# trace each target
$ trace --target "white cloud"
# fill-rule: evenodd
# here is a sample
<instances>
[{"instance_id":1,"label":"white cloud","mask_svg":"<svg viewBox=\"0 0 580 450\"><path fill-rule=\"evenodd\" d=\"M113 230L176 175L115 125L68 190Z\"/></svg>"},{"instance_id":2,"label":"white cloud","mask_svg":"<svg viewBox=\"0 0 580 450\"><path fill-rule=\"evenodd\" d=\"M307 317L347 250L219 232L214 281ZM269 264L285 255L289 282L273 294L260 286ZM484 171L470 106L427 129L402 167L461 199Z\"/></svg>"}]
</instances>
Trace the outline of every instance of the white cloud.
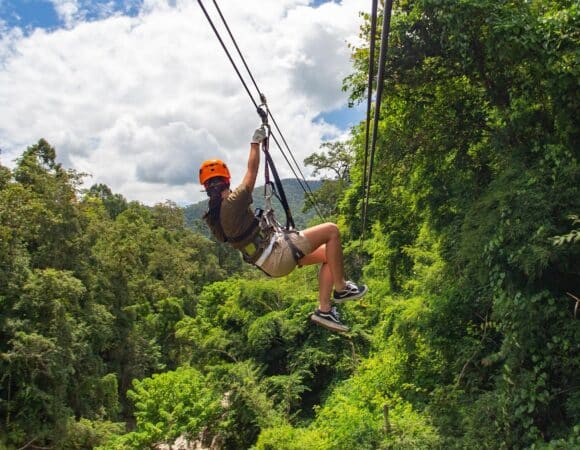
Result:
<instances>
[{"instance_id":1,"label":"white cloud","mask_svg":"<svg viewBox=\"0 0 580 450\"><path fill-rule=\"evenodd\" d=\"M69 167L92 174L91 182L103 182L129 199L151 204L168 199L181 203L194 202L203 198L197 180L197 170L202 159L217 157L227 160L235 180L243 177L251 134L260 121L252 104L196 2L182 0L175 2L146 0L137 17L115 16L89 22L77 22L84 14L77 1L53 0L69 28L49 32L37 30L27 36L15 29L0 36L0 143L3 164L9 164L29 145L44 137L56 148L59 160ZM347 0L311 8L306 0L279 0L275 2L222 0L220 6L258 83L266 94L273 113L299 163L318 148L324 135L340 137L345 132L331 125L314 121L315 116L346 104L346 95L340 90L342 79L352 71L347 43L357 40L360 4L357 0ZM272 152L282 176L293 176L273 143ZM212 12L212 2L205 1L206 8ZM253 86L247 77L253 95Z\"/></svg>"},{"instance_id":2,"label":"white cloud","mask_svg":"<svg viewBox=\"0 0 580 450\"><path fill-rule=\"evenodd\" d=\"M70 28L76 24L82 17L79 10L79 5L77 0L49 0L52 4L60 20L62 20L66 27L66 28Z\"/></svg>"}]
</instances>

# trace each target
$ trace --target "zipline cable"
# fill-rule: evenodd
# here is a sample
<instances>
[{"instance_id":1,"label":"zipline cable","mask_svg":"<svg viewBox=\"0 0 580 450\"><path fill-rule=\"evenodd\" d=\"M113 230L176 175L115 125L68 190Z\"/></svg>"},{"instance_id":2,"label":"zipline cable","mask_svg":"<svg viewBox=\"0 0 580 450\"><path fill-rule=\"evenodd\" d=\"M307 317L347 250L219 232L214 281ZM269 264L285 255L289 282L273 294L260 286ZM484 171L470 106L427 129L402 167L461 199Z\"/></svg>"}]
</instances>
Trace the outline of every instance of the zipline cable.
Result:
<instances>
[{"instance_id":1,"label":"zipline cable","mask_svg":"<svg viewBox=\"0 0 580 450\"><path fill-rule=\"evenodd\" d=\"M379 119L385 67L386 55L388 47L388 41L390 29L390 23L393 0L386 0L383 16L378 70L377 79L377 86L371 144L371 148L369 166L368 180L366 184L366 195L364 199L364 203L362 229L362 239L364 239L364 234L366 226L366 221L368 212L368 208L374 163L374 157L376 146Z\"/></svg>"},{"instance_id":2,"label":"zipline cable","mask_svg":"<svg viewBox=\"0 0 580 450\"><path fill-rule=\"evenodd\" d=\"M237 43L237 42L233 35L225 18L222 13L220 8L218 5L216 0L213 0L214 5L232 41L249 76L254 86L260 95L261 92L254 77L253 76Z\"/></svg>"},{"instance_id":3,"label":"zipline cable","mask_svg":"<svg viewBox=\"0 0 580 450\"><path fill-rule=\"evenodd\" d=\"M223 49L231 63L245 89L256 109L258 108L258 105L254 99L248 87L231 55L214 24L206 9L203 4L201 0L198 0L198 4L199 4L210 25L213 30Z\"/></svg>"},{"instance_id":4,"label":"zipline cable","mask_svg":"<svg viewBox=\"0 0 580 450\"><path fill-rule=\"evenodd\" d=\"M364 198L366 191L366 182L368 166L369 141L370 131L370 122L373 86L374 70L374 62L375 44L376 32L377 18L378 0L372 0L371 13L371 27L369 41L369 60L367 96L366 123L365 143L364 164L362 190L363 194L362 213L363 218L365 214ZM364 227L363 229L363 237L364 235Z\"/></svg>"},{"instance_id":5,"label":"zipline cable","mask_svg":"<svg viewBox=\"0 0 580 450\"><path fill-rule=\"evenodd\" d=\"M324 220L324 218L318 207L315 195L313 193L292 152L270 109L268 107L267 112L287 149L296 167L302 178L302 181L295 173L290 162L283 151L275 136L273 134L272 136L280 151L286 160L293 172L296 178L307 197L310 196L309 199L315 209L322 220ZM225 28L226 29L251 80L259 96L263 95L248 65L226 20L216 0L212 0ZM305 185L309 192L306 192ZM304 180L304 186L302 183Z\"/></svg>"},{"instance_id":6,"label":"zipline cable","mask_svg":"<svg viewBox=\"0 0 580 450\"><path fill-rule=\"evenodd\" d=\"M315 196L310 187L295 158L289 146L270 109L267 109L268 114L271 119L295 165L302 178L302 181L293 170L293 172L296 178L307 197L310 196L310 201L322 220L324 220L324 218L318 207ZM263 95L248 65L226 20L216 0L212 0L225 28L227 31L233 44L236 49L239 56L259 96ZM292 165L284 153L275 136L273 134L272 136L280 151L286 160L292 170ZM309 192L306 192L305 185ZM302 183L304 180L304 186Z\"/></svg>"},{"instance_id":7,"label":"zipline cable","mask_svg":"<svg viewBox=\"0 0 580 450\"><path fill-rule=\"evenodd\" d=\"M302 189L307 196L311 196L310 201L314 207L321 219L325 220L319 208L315 197L297 163L277 123L268 108L268 113L287 148L307 187L309 192L308 193L300 178L296 173L290 161L282 149L280 144L274 135L271 135ZM258 109L258 105L254 99L249 89L238 68L225 44L201 0L197 0L204 14L232 65L256 109ZM259 96L263 95L258 86L232 33L216 1L212 0L216 9L246 69L257 91Z\"/></svg>"}]
</instances>

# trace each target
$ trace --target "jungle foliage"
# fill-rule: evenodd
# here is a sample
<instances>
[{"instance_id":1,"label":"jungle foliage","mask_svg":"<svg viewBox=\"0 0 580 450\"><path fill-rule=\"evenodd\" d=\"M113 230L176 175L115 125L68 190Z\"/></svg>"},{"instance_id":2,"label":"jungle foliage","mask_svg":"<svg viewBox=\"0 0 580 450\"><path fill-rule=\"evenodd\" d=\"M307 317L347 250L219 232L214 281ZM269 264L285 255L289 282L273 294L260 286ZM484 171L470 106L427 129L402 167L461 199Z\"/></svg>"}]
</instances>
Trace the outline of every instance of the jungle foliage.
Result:
<instances>
[{"instance_id":1,"label":"jungle foliage","mask_svg":"<svg viewBox=\"0 0 580 450\"><path fill-rule=\"evenodd\" d=\"M341 225L349 276L363 279L371 288L364 300L339 307L352 332L341 336L316 327L307 320L317 301L317 268L306 267L276 281L241 263L238 255L185 227L183 210L169 202L150 208L126 200L103 185L80 191L81 175L58 165L54 149L44 139L26 150L13 171L0 166L0 447L142 449L183 437L226 449L573 448L580 447L580 330L577 313L580 284L579 67L580 55L579 4L563 0L403 0L395 2L366 239L360 242L365 123L355 128L350 143L328 144L306 162L330 175L321 185L323 209ZM353 103L366 100L367 42L353 50L353 73L344 82ZM361 38L368 36L369 18L362 15Z\"/></svg>"}]
</instances>

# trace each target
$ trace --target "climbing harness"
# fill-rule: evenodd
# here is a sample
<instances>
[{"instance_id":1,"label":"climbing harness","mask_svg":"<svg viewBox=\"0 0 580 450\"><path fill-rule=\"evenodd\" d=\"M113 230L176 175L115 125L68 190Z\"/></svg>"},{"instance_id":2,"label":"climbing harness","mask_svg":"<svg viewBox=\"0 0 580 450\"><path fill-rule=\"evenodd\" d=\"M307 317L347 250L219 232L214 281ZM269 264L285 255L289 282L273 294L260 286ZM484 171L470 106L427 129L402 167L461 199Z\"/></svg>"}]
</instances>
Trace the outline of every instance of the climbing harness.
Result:
<instances>
[{"instance_id":1,"label":"climbing harness","mask_svg":"<svg viewBox=\"0 0 580 450\"><path fill-rule=\"evenodd\" d=\"M245 260L259 267L263 264L271 253L277 240L283 237L290 249L293 257L296 262L306 255L291 241L290 234L299 232L295 229L295 224L291 212L279 175L269 151L269 142L271 131L268 121L268 106L264 94L260 93L261 104L257 107L257 111L262 120L262 125L267 132L266 137L262 142L262 150L265 156L265 175L264 196L265 202L264 209L256 209L254 224L244 234L254 232L256 225L260 230L253 240L241 250ZM276 218L272 202L274 196L279 200L285 212L286 218L286 225L282 226ZM270 180L270 173L272 174L274 181Z\"/></svg>"}]
</instances>

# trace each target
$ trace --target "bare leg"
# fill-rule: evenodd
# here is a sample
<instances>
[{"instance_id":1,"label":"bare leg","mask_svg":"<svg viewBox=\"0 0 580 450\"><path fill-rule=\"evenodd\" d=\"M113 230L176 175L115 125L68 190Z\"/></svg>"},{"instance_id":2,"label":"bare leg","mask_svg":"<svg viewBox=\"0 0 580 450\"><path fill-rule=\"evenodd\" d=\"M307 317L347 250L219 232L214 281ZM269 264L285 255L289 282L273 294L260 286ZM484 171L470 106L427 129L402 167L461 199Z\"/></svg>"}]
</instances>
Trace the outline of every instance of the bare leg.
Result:
<instances>
[{"instance_id":1,"label":"bare leg","mask_svg":"<svg viewBox=\"0 0 580 450\"><path fill-rule=\"evenodd\" d=\"M310 242L316 250L302 258L299 262L302 265L322 263L319 274L319 295L320 309L327 312L331 307L330 296L333 286L338 290L344 289L346 282L344 273L342 249L340 239L340 234L337 226L331 222L319 225L300 231Z\"/></svg>"},{"instance_id":2,"label":"bare leg","mask_svg":"<svg viewBox=\"0 0 580 450\"><path fill-rule=\"evenodd\" d=\"M333 284L333 280L331 271L328 263L323 263L320 268L319 273L319 306L320 310L326 312L330 310L332 305L331 304L330 297L332 290Z\"/></svg>"},{"instance_id":3,"label":"bare leg","mask_svg":"<svg viewBox=\"0 0 580 450\"><path fill-rule=\"evenodd\" d=\"M301 265L321 264L318 275L319 281L319 298L320 310L325 311L329 311L331 308L330 296L333 286L333 279L329 264L327 263L326 252L326 246L323 244L314 251L304 257L299 261Z\"/></svg>"}]
</instances>

